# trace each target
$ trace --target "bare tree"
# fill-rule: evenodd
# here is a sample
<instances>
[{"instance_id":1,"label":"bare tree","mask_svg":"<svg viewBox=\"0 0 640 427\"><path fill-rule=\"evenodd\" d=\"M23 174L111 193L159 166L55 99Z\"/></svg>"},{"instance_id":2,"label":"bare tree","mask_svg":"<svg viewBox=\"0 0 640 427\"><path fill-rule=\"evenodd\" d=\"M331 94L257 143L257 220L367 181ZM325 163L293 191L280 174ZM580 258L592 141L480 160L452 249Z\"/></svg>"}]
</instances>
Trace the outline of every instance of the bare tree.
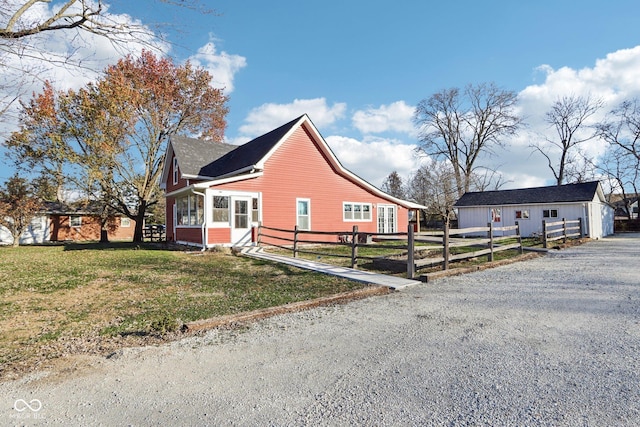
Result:
<instances>
[{"instance_id":1,"label":"bare tree","mask_svg":"<svg viewBox=\"0 0 640 427\"><path fill-rule=\"evenodd\" d=\"M388 194L394 197L402 199L405 198L405 190L403 181L397 171L393 171L385 179L382 185L381 189Z\"/></svg>"},{"instance_id":2,"label":"bare tree","mask_svg":"<svg viewBox=\"0 0 640 427\"><path fill-rule=\"evenodd\" d=\"M611 111L609 115L602 123L597 126L597 132L600 137L611 145L620 148L620 155L627 156L640 160L640 99L636 99L624 101L618 107Z\"/></svg>"},{"instance_id":3,"label":"bare tree","mask_svg":"<svg viewBox=\"0 0 640 427\"><path fill-rule=\"evenodd\" d=\"M419 128L421 145L418 151L437 160L446 159L452 166L457 192L459 196L469 190L473 173L482 154L492 155L495 147L502 147L504 143L503 139L516 134L522 122L515 112L517 97L516 92L500 89L494 83L476 85L468 85L462 92L457 88L445 89L419 102L414 114L414 123Z\"/></svg>"},{"instance_id":4,"label":"bare tree","mask_svg":"<svg viewBox=\"0 0 640 427\"><path fill-rule=\"evenodd\" d=\"M164 38L163 31L153 31L152 27L120 15L109 13L107 4L102 0L62 0L51 6L51 0L2 0L0 4L0 72L4 72L0 80L0 88L6 93L0 101L0 116L7 112L15 101L25 94L24 88L31 82L39 81L44 70L51 65L65 67L74 72L90 70L96 72L105 65L95 67L89 59L94 55L94 40L89 36L96 36L110 41L115 50L124 56L132 52L131 47L133 42L142 48L158 52L159 47L168 43ZM200 0L147 0L151 3L161 3L188 9L194 9L202 13L211 13L210 9L202 7ZM55 51L49 49L50 36L54 34L65 34L65 40L61 44L69 47L65 50ZM111 4L119 0L112 0Z\"/></svg>"},{"instance_id":5,"label":"bare tree","mask_svg":"<svg viewBox=\"0 0 640 427\"><path fill-rule=\"evenodd\" d=\"M609 144L609 149L599 166L601 170L605 170L614 182L614 188L621 192L626 203L627 215L631 217L630 206L633 198L638 197L640 186L640 100L636 98L631 100L627 100L611 111L607 117L597 127L598 136Z\"/></svg>"},{"instance_id":6,"label":"bare tree","mask_svg":"<svg viewBox=\"0 0 640 427\"><path fill-rule=\"evenodd\" d=\"M608 203L619 203L628 219L632 219L632 205L637 199L640 192L640 159L633 156L625 155L625 153L618 145L610 145L604 155L600 159L597 166L598 170L604 173L607 178L611 192Z\"/></svg>"},{"instance_id":7,"label":"bare tree","mask_svg":"<svg viewBox=\"0 0 640 427\"><path fill-rule=\"evenodd\" d=\"M581 144L594 138L596 133L588 125L588 121L605 103L600 99L593 99L589 96L565 96L556 100L545 116L545 120L556 132L557 138L545 137L545 142L535 143L530 145L534 152L538 152L546 158L548 166L553 174L557 185L562 185L568 180L579 182L583 181L589 177L588 162L578 151L577 147Z\"/></svg>"},{"instance_id":8,"label":"bare tree","mask_svg":"<svg viewBox=\"0 0 640 427\"><path fill-rule=\"evenodd\" d=\"M453 218L453 207L458 197L457 187L454 170L448 162L438 162L434 161L429 164L421 167L409 178L407 188L407 196L414 201L428 207L425 212L427 219L434 218L448 222Z\"/></svg>"},{"instance_id":9,"label":"bare tree","mask_svg":"<svg viewBox=\"0 0 640 427\"><path fill-rule=\"evenodd\" d=\"M502 174L495 169L484 167L480 167L472 175L470 188L474 191L493 191L498 190L508 183Z\"/></svg>"}]
</instances>

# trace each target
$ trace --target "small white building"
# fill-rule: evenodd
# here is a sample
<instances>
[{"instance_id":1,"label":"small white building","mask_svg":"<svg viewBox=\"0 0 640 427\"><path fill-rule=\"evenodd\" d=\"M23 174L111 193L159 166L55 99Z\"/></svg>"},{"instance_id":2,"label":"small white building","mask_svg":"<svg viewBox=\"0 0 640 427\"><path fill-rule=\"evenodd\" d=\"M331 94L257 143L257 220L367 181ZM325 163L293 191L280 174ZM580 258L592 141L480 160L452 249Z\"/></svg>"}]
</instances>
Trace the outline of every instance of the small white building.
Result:
<instances>
[{"instance_id":1,"label":"small white building","mask_svg":"<svg viewBox=\"0 0 640 427\"><path fill-rule=\"evenodd\" d=\"M532 188L465 193L455 204L458 213L458 228L479 227L486 227L489 222L498 227L515 225L518 220L522 236L530 236L542 233L542 221L553 222L563 220L575 220L581 218L583 226L582 235L595 239L614 234L614 209L607 203L599 181L592 182Z\"/></svg>"}]
</instances>

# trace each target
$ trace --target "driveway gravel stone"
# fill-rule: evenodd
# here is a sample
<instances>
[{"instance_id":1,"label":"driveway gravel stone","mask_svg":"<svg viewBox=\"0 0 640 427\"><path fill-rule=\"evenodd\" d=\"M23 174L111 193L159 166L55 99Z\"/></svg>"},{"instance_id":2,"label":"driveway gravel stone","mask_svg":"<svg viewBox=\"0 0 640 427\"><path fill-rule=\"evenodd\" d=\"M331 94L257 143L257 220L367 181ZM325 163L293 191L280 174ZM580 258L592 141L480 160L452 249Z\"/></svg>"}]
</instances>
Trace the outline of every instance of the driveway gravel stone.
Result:
<instances>
[{"instance_id":1,"label":"driveway gravel stone","mask_svg":"<svg viewBox=\"0 0 640 427\"><path fill-rule=\"evenodd\" d=\"M640 234L626 234L551 252L547 256L470 274L444 278L387 295L272 317L234 329L218 329L163 346L125 349L104 358L85 358L81 369L58 372L37 372L18 380L0 384L0 425L354 425L377 426L415 425L460 426L476 425L551 426L640 426Z\"/></svg>"}]
</instances>

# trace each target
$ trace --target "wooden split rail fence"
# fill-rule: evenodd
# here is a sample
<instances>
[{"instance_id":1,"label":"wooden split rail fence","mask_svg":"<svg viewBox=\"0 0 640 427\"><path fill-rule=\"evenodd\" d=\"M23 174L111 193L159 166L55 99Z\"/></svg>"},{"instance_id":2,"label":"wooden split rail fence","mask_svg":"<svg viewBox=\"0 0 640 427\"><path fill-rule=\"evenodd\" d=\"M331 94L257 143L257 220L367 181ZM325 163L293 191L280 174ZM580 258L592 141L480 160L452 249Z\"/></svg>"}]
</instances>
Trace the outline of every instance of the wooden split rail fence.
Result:
<instances>
[{"instance_id":1,"label":"wooden split rail fence","mask_svg":"<svg viewBox=\"0 0 640 427\"><path fill-rule=\"evenodd\" d=\"M358 259L373 259L378 258L359 255L359 247L406 250L407 278L414 278L418 269L441 264L443 270L448 269L450 262L486 256L489 261L493 261L495 252L517 249L522 253L523 249L519 226L516 221L515 226L495 227L490 223L485 227L479 227L460 229L451 229L447 226L441 231L436 232L416 233L410 224L406 233L361 233L355 225L351 231L317 231L301 230L296 227L292 230L280 229L261 225L257 227L256 236L258 245L262 247L265 237L269 240L268 246L291 250L295 258L301 253L325 256L350 258L352 268L357 268ZM351 248L350 255L331 254L314 249L318 245L347 246ZM335 241L320 240L312 236L335 235ZM438 256L422 258L418 254L435 252L442 254ZM455 253L451 249L465 247L473 249Z\"/></svg>"},{"instance_id":2,"label":"wooden split rail fence","mask_svg":"<svg viewBox=\"0 0 640 427\"><path fill-rule=\"evenodd\" d=\"M577 220L566 220L564 217L562 220L553 222L546 222L546 220L542 220L542 233L543 247L548 249L549 242L560 240L562 239L565 244L569 238L578 237L582 237L583 224L582 223L582 218L578 218Z\"/></svg>"}]
</instances>

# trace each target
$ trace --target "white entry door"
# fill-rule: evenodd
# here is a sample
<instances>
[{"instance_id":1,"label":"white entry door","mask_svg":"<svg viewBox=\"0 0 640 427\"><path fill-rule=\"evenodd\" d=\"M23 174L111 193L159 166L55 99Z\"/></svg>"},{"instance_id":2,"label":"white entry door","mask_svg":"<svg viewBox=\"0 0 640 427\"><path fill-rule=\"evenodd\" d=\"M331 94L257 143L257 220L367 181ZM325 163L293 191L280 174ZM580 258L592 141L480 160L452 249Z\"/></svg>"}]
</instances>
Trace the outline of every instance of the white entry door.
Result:
<instances>
[{"instance_id":1,"label":"white entry door","mask_svg":"<svg viewBox=\"0 0 640 427\"><path fill-rule=\"evenodd\" d=\"M396 207L393 205L378 205L377 211L378 233L395 233L397 229L396 226Z\"/></svg>"},{"instance_id":2,"label":"white entry door","mask_svg":"<svg viewBox=\"0 0 640 427\"><path fill-rule=\"evenodd\" d=\"M251 206L252 199L249 197L232 197L232 208L231 206L232 221L231 236L233 245L246 245L251 243Z\"/></svg>"}]
</instances>

